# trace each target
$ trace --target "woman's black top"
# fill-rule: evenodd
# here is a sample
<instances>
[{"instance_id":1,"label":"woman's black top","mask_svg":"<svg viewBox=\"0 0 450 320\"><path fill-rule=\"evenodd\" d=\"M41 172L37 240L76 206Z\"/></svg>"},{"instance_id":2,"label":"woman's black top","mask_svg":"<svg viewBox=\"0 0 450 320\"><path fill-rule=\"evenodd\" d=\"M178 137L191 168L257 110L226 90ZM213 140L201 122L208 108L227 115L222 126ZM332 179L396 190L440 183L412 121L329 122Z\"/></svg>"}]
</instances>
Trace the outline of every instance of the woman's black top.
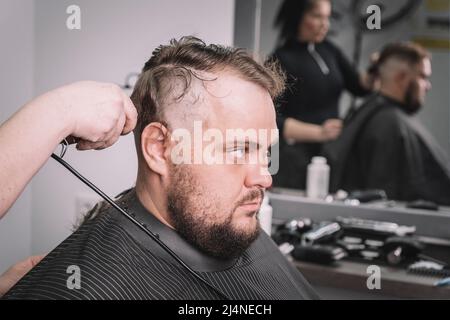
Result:
<instances>
[{"instance_id":1,"label":"woman's black top","mask_svg":"<svg viewBox=\"0 0 450 320\"><path fill-rule=\"evenodd\" d=\"M276 50L272 57L278 60L282 68L287 73L287 88L282 96L278 99L277 104L278 111L277 124L282 138L285 119L290 117L301 121L320 125L326 120L339 117L339 103L342 92L346 90L356 96L362 96L369 93L360 83L359 74L340 50L328 40L311 46L307 43L291 40ZM281 187L298 188L303 189L305 185L306 167L312 157L320 153L320 144L312 143L299 143L294 146L283 144L283 140L280 149L280 171L274 178L274 185Z\"/></svg>"}]
</instances>

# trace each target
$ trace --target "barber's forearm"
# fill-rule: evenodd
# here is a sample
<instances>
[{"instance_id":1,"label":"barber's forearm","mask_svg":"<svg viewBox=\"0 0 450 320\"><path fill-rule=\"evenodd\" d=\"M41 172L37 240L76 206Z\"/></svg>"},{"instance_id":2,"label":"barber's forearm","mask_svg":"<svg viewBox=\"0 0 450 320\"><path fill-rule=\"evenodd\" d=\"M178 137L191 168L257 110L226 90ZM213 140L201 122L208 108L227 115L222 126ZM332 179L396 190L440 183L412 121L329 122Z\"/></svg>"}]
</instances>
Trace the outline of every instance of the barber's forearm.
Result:
<instances>
[{"instance_id":1,"label":"barber's forearm","mask_svg":"<svg viewBox=\"0 0 450 320\"><path fill-rule=\"evenodd\" d=\"M58 99L60 99L53 93L47 93L30 102L23 107L8 120L0 126L0 218L4 215L24 189L26 185L47 160L59 142L67 136L72 130L68 112Z\"/></svg>"},{"instance_id":2,"label":"barber's forearm","mask_svg":"<svg viewBox=\"0 0 450 320\"><path fill-rule=\"evenodd\" d=\"M283 131L284 139L289 140L293 140L297 142L322 142L323 140L322 128L318 125L307 123L291 118L287 118L284 123L284 129Z\"/></svg>"}]
</instances>

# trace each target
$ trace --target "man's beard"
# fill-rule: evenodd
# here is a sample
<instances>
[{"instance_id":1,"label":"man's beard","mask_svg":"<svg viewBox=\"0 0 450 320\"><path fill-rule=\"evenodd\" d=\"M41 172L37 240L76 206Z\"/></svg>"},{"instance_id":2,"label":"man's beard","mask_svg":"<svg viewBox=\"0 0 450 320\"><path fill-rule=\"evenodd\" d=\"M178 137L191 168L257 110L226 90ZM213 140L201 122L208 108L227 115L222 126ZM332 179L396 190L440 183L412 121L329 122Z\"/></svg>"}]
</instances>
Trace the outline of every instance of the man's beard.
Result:
<instances>
[{"instance_id":1,"label":"man's beard","mask_svg":"<svg viewBox=\"0 0 450 320\"><path fill-rule=\"evenodd\" d=\"M258 237L260 228L257 222L254 227L247 230L236 230L232 223L233 218L233 214L238 206L244 203L257 199L262 199L263 195L263 191L259 189L253 190L249 193L235 205L233 209L227 212L220 212L220 204L213 195L209 194L207 190L203 190L189 169L181 165L173 167L171 177L172 185L168 191L168 210L172 225L183 238L202 251L211 256L221 259L238 258L251 244ZM224 221L219 218L225 217Z\"/></svg>"},{"instance_id":2,"label":"man's beard","mask_svg":"<svg viewBox=\"0 0 450 320\"><path fill-rule=\"evenodd\" d=\"M412 115L417 113L422 107L422 103L419 98L418 95L419 88L416 86L418 85L413 82L411 82L406 91L405 96L405 106L406 110L405 110L407 113Z\"/></svg>"}]
</instances>

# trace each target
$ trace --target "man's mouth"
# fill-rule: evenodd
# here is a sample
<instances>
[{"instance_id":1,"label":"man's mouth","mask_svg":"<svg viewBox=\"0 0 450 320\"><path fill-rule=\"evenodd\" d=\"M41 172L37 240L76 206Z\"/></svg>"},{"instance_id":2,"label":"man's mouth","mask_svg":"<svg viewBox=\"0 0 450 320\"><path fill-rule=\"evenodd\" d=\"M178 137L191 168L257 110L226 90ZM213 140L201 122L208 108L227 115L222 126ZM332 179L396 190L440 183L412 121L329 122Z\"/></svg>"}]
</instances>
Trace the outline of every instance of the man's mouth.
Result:
<instances>
[{"instance_id":1,"label":"man's mouth","mask_svg":"<svg viewBox=\"0 0 450 320\"><path fill-rule=\"evenodd\" d=\"M250 211L255 212L259 210L261 205L261 200L254 200L256 201L246 202L238 206L244 209L246 211Z\"/></svg>"},{"instance_id":2,"label":"man's mouth","mask_svg":"<svg viewBox=\"0 0 450 320\"><path fill-rule=\"evenodd\" d=\"M248 213L252 213L252 215L258 211L259 211L264 195L264 191L262 190L253 190L245 196L240 202L237 207L238 207L242 210Z\"/></svg>"}]
</instances>

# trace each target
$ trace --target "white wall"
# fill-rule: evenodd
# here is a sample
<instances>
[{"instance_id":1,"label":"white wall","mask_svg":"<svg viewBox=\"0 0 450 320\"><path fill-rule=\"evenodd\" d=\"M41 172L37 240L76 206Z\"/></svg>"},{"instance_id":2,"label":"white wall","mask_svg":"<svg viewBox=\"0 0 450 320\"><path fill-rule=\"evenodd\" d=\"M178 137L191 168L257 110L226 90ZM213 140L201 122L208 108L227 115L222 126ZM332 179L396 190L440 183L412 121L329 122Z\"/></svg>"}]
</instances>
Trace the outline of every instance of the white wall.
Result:
<instances>
[{"instance_id":1,"label":"white wall","mask_svg":"<svg viewBox=\"0 0 450 320\"><path fill-rule=\"evenodd\" d=\"M33 0L2 0L0 14L0 41L1 45L0 56L0 95L1 99L0 114L0 124L10 117L17 109L31 98L33 93L33 15ZM31 189L27 188L19 199L0 222L0 273L12 264L30 255L31 233Z\"/></svg>"}]
</instances>

